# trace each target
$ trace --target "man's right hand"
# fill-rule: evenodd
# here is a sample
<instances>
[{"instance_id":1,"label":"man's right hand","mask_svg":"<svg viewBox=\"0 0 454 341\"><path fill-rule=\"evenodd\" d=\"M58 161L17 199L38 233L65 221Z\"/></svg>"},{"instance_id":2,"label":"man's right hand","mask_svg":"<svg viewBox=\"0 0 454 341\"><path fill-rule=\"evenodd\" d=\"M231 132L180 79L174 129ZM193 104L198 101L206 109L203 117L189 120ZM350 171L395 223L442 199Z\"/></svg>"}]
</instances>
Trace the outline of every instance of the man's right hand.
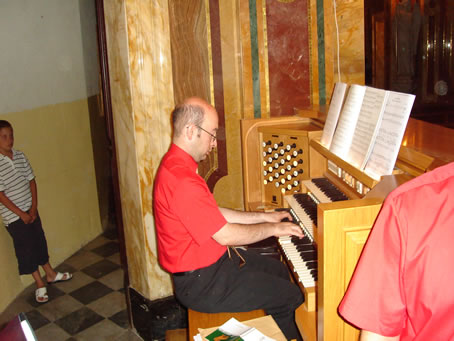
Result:
<instances>
[{"instance_id":1,"label":"man's right hand","mask_svg":"<svg viewBox=\"0 0 454 341\"><path fill-rule=\"evenodd\" d=\"M291 222L282 222L280 223L276 223L276 231L274 235L277 237L286 236L292 235L301 238L305 237L304 236L300 226L298 224Z\"/></svg>"}]
</instances>

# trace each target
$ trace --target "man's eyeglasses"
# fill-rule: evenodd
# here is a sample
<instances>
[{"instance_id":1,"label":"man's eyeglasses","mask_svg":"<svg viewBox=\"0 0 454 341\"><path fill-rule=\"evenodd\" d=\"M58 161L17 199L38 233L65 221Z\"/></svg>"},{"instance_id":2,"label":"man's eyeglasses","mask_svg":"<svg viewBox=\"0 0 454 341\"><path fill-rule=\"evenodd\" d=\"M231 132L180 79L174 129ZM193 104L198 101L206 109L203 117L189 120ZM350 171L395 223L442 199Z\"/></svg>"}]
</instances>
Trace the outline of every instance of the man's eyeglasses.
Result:
<instances>
[{"instance_id":1,"label":"man's eyeglasses","mask_svg":"<svg viewBox=\"0 0 454 341\"><path fill-rule=\"evenodd\" d=\"M217 136L212 134L206 130L201 127L197 125L195 126L197 127L208 134L212 137L212 140L213 142L217 140Z\"/></svg>"}]
</instances>

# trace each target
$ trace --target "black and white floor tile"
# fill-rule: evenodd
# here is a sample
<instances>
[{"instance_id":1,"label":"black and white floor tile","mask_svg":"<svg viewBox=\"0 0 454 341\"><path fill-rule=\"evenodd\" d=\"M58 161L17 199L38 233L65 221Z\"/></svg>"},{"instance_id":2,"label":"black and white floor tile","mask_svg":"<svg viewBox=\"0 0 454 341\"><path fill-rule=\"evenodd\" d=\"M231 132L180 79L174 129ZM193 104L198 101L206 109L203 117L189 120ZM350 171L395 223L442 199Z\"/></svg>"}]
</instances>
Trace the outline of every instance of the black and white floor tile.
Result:
<instances>
[{"instance_id":1,"label":"black and white floor tile","mask_svg":"<svg viewBox=\"0 0 454 341\"><path fill-rule=\"evenodd\" d=\"M125 299L123 271L120 266L119 248L115 230L110 230L95 239L56 268L60 272L68 271L73 273L73 278L69 281L48 286L49 301L44 304L37 304L34 297L34 287L27 288L5 311L0 314L0 328L20 312L24 312L29 320L39 341L100 341L104 340L121 341L139 341L143 339L134 331L129 326Z\"/></svg>"}]
</instances>

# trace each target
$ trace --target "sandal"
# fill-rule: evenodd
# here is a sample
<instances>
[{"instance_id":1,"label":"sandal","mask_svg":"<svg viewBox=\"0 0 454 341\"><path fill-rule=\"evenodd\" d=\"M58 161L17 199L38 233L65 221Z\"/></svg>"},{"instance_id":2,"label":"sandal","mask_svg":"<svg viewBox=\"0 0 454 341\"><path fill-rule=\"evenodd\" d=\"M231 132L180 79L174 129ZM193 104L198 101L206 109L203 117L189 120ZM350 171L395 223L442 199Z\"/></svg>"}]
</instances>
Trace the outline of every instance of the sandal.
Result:
<instances>
[{"instance_id":1,"label":"sandal","mask_svg":"<svg viewBox=\"0 0 454 341\"><path fill-rule=\"evenodd\" d=\"M54 280L52 281L48 281L48 284L52 284L56 283L70 280L72 278L72 274L71 274L68 272L63 273L59 272L57 272L57 274Z\"/></svg>"},{"instance_id":2,"label":"sandal","mask_svg":"<svg viewBox=\"0 0 454 341\"><path fill-rule=\"evenodd\" d=\"M36 302L40 303L44 303L48 302L49 298L47 294L47 290L46 287L42 287L35 290L35 296Z\"/></svg>"}]
</instances>

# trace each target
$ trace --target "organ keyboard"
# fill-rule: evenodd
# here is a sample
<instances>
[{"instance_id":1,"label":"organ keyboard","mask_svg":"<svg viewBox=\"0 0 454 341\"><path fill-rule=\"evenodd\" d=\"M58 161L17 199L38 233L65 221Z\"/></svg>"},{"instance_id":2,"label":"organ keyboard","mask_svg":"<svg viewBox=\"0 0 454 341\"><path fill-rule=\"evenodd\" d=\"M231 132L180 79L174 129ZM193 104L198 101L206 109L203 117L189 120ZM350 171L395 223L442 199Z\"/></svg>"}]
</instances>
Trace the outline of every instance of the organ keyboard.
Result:
<instances>
[{"instance_id":1,"label":"organ keyboard","mask_svg":"<svg viewBox=\"0 0 454 341\"><path fill-rule=\"evenodd\" d=\"M284 197L291 210L289 210L294 222L300 226L305 235L303 239L288 236L280 237L278 242L288 264L295 274L295 279L300 286L305 296L306 301L315 301L315 290L307 290L315 287L318 278L317 261L317 245L314 238L314 233L317 222L317 206L320 202L325 203L349 199L341 191L325 178L317 178L305 181L302 181L309 193L297 193Z\"/></svg>"},{"instance_id":2,"label":"organ keyboard","mask_svg":"<svg viewBox=\"0 0 454 341\"><path fill-rule=\"evenodd\" d=\"M320 127L319 122L295 116L269 119L245 120L241 121L243 152L243 173L245 206L247 210L270 210L287 206L296 223L300 225L306 235L303 241L288 237L279 237L279 244L295 280L305 295L305 303L295 311L295 321L305 341L358 340L359 331L342 320L337 313L337 308L346 290L360 254L383 201L387 194L400 184L424 172L453 160L454 156L447 146L454 143L452 130L442 128L434 130L434 126L427 126L432 136L424 136L424 131L419 123L414 123L410 118L408 126L415 131L407 131L396 164L399 168L395 175L383 177L380 181L376 181L329 151L319 142L316 127ZM305 158L300 169L298 186L288 188L285 180L284 185L270 186L264 182L263 155L263 143L271 139L279 146L279 136L289 138L295 135L307 137L307 141L302 144L302 154ZM441 148L431 152L429 147L434 139L434 135L446 142L446 152ZM266 177L273 176L272 184L283 175L274 176L276 172L273 167L273 173L267 172ZM296 129L307 129L307 134L301 133L297 134ZM257 176L261 171L263 176Z\"/></svg>"}]
</instances>

